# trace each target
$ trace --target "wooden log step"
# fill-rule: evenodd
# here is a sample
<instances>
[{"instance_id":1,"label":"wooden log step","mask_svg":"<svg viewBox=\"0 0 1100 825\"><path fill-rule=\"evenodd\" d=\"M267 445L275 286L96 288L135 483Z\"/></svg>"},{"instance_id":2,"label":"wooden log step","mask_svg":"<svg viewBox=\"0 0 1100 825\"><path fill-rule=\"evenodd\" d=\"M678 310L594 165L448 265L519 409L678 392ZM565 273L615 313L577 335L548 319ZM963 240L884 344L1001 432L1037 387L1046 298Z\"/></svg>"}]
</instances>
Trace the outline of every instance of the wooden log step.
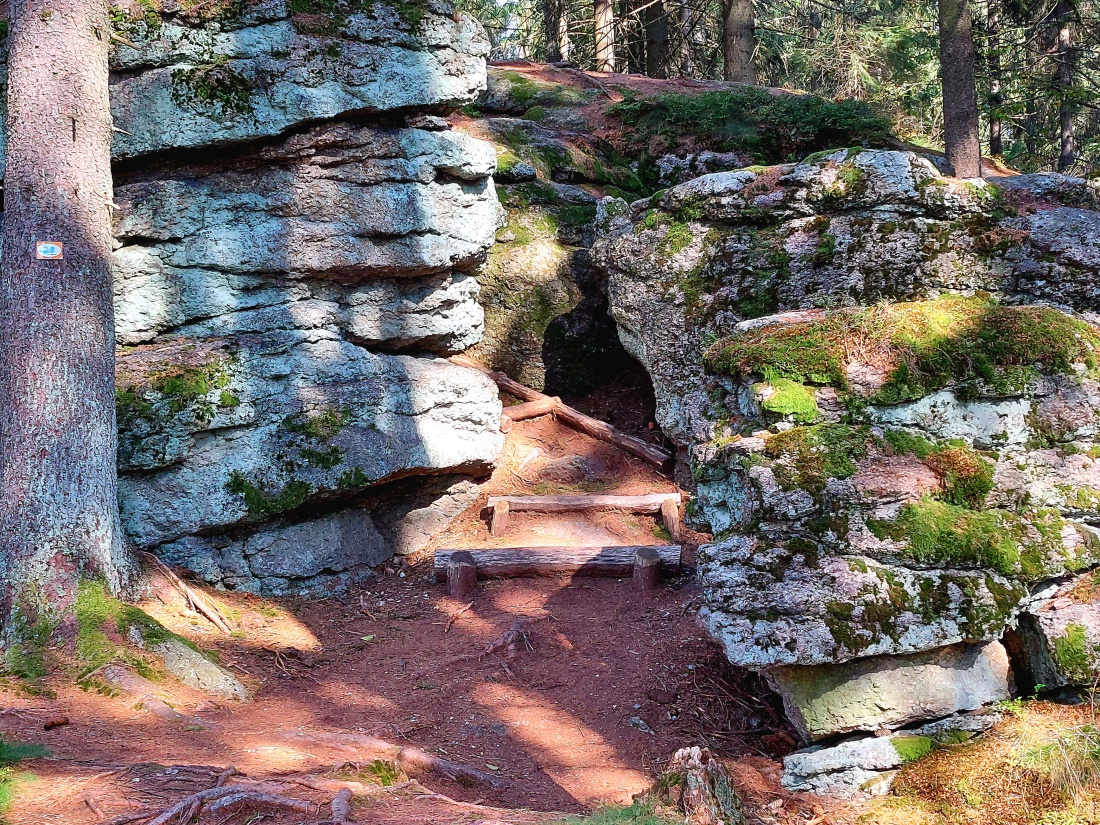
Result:
<instances>
[{"instance_id":1,"label":"wooden log step","mask_svg":"<svg viewBox=\"0 0 1100 825\"><path fill-rule=\"evenodd\" d=\"M493 508L503 504L512 512L542 512L547 513L613 509L641 513L658 513L669 501L678 505L681 497L679 493L660 493L640 495L607 495L603 494L551 496L491 496L488 500L488 507Z\"/></svg>"},{"instance_id":2,"label":"wooden log step","mask_svg":"<svg viewBox=\"0 0 1100 825\"><path fill-rule=\"evenodd\" d=\"M457 553L467 553L473 558L479 579L564 574L628 576L632 573L636 555L643 548L639 546L547 546L543 547L528 547L468 549L441 549L434 552L434 568L436 581L446 581L450 557ZM647 547L659 555L661 570L678 571L681 564L681 547L677 545Z\"/></svg>"},{"instance_id":3,"label":"wooden log step","mask_svg":"<svg viewBox=\"0 0 1100 825\"><path fill-rule=\"evenodd\" d=\"M559 404L555 410L558 419L596 439L610 443L644 460L660 469L669 469L673 460L672 454L661 448L617 430L609 424L590 417L565 404ZM495 372L465 355L455 355L449 359L453 364L478 370L493 379L501 390L526 402L540 401L549 398L546 395L516 382L503 373Z\"/></svg>"}]
</instances>

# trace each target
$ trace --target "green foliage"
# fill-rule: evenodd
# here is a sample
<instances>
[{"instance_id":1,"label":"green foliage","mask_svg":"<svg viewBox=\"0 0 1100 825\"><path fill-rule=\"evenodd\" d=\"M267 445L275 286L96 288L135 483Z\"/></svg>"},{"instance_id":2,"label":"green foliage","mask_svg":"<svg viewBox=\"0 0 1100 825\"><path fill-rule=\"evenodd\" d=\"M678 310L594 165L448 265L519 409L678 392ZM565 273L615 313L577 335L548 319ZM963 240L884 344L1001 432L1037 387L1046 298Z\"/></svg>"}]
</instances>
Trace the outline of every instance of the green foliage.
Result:
<instances>
[{"instance_id":1,"label":"green foliage","mask_svg":"<svg viewBox=\"0 0 1100 825\"><path fill-rule=\"evenodd\" d=\"M172 88L171 95L174 103L201 111L215 117L231 115L250 115L253 111L251 97L254 90L254 83L232 67L226 58L206 65L173 69L171 76Z\"/></svg>"},{"instance_id":2,"label":"green foliage","mask_svg":"<svg viewBox=\"0 0 1100 825\"><path fill-rule=\"evenodd\" d=\"M642 802L636 802L629 806L609 806L601 808L591 815L583 817L572 817L556 822L551 825L674 825L675 820L664 817L655 812L652 806Z\"/></svg>"},{"instance_id":3,"label":"green foliage","mask_svg":"<svg viewBox=\"0 0 1100 825\"><path fill-rule=\"evenodd\" d=\"M44 758L50 755L49 749L42 745L34 743L11 742L0 738L0 765L7 767L22 760Z\"/></svg>"},{"instance_id":4,"label":"green foliage","mask_svg":"<svg viewBox=\"0 0 1100 825\"><path fill-rule=\"evenodd\" d=\"M673 222L669 227L659 247L660 253L666 257L672 257L688 246L693 241L693 234L690 226L685 223Z\"/></svg>"},{"instance_id":5,"label":"green foliage","mask_svg":"<svg viewBox=\"0 0 1100 825\"><path fill-rule=\"evenodd\" d=\"M650 98L629 98L608 107L607 113L629 127L638 142L655 140L671 147L684 137L693 137L713 149L724 151L747 151L767 162L781 162L794 155L800 156L829 147L882 142L890 132L889 121L877 114L865 103L853 100L832 101L812 95L771 94L765 89L748 88L732 91L715 91L698 94L668 93Z\"/></svg>"},{"instance_id":6,"label":"green foliage","mask_svg":"<svg viewBox=\"0 0 1100 825\"><path fill-rule=\"evenodd\" d=\"M1067 625L1065 635L1054 640L1052 658L1065 678L1075 684L1090 685L1094 678L1094 658L1097 652L1087 641L1086 628L1082 625L1074 623Z\"/></svg>"},{"instance_id":7,"label":"green foliage","mask_svg":"<svg viewBox=\"0 0 1100 825\"><path fill-rule=\"evenodd\" d=\"M813 493L821 492L829 478L845 479L855 474L858 460L866 455L868 435L866 428L832 424L822 424L813 426L797 427L773 436L766 442L765 455L778 460L772 469L783 489L805 489Z\"/></svg>"},{"instance_id":8,"label":"green foliage","mask_svg":"<svg viewBox=\"0 0 1100 825\"><path fill-rule=\"evenodd\" d=\"M327 407L317 411L310 412L306 411L296 413L284 419L283 426L288 432L299 434L311 439L323 442L329 441L345 428L350 420L351 414L350 410Z\"/></svg>"},{"instance_id":9,"label":"green foliage","mask_svg":"<svg viewBox=\"0 0 1100 825\"><path fill-rule=\"evenodd\" d=\"M989 298L949 296L933 301L891 304L830 313L824 319L763 327L718 341L706 352L705 361L710 370L721 373L770 375L847 389L846 366L852 360L888 368L886 384L868 402L884 404L915 400L955 382L964 396L983 385L998 395L1020 390L1038 366L1044 373L1073 373L1078 362L1095 371L1100 336L1091 325L1052 308L1035 306L1003 306Z\"/></svg>"},{"instance_id":10,"label":"green foliage","mask_svg":"<svg viewBox=\"0 0 1100 825\"><path fill-rule=\"evenodd\" d=\"M226 485L226 491L242 496L248 513L255 517L264 517L273 516L296 508L305 502L314 489L309 483L298 479L293 479L287 482L278 493L269 492L262 486L249 480L241 471L233 470Z\"/></svg>"}]
</instances>

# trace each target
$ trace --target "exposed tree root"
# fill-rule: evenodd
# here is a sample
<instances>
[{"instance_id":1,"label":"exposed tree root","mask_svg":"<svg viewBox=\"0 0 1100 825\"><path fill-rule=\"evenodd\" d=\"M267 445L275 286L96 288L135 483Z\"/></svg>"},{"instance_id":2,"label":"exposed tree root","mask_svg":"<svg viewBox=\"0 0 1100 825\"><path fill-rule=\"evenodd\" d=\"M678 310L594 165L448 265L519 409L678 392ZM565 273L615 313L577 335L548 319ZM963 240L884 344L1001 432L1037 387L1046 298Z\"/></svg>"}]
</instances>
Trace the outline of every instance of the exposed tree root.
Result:
<instances>
[{"instance_id":1,"label":"exposed tree root","mask_svg":"<svg viewBox=\"0 0 1100 825\"><path fill-rule=\"evenodd\" d=\"M365 761L364 757L390 759L408 767L430 771L452 780L482 783L498 788L505 787L508 783L499 778L465 765L440 758L417 748L403 746L365 735L355 734L294 731L286 731L279 734L284 739L301 743L324 746L355 754L360 761Z\"/></svg>"},{"instance_id":2,"label":"exposed tree root","mask_svg":"<svg viewBox=\"0 0 1100 825\"><path fill-rule=\"evenodd\" d=\"M190 587L177 576L172 570L153 554L142 552L141 556L181 592L191 608L205 617L223 633L228 636L232 632L228 623L215 602Z\"/></svg>"},{"instance_id":3,"label":"exposed tree root","mask_svg":"<svg viewBox=\"0 0 1100 825\"><path fill-rule=\"evenodd\" d=\"M508 659L514 659L521 644L531 650L531 645L527 635L526 628L538 620L533 618L522 619L517 617L513 621L511 627L496 640L486 647L476 658L480 659L500 650L506 650Z\"/></svg>"}]
</instances>

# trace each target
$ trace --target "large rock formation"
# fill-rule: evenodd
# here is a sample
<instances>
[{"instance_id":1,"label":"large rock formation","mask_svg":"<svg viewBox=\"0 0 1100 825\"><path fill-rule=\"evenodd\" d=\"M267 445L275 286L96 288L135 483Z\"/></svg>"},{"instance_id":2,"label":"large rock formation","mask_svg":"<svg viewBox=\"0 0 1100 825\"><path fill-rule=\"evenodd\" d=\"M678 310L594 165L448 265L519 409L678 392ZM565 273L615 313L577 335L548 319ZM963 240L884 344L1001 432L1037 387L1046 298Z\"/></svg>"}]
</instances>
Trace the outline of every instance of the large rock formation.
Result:
<instances>
[{"instance_id":1,"label":"large rock formation","mask_svg":"<svg viewBox=\"0 0 1100 825\"><path fill-rule=\"evenodd\" d=\"M706 597L699 621L724 647L732 663L767 672L806 739L905 724L966 709L1009 695L1008 662L999 641L1046 583L1100 563L1100 541L1092 524L1100 522L1100 328L1093 324L1100 270L1098 190L1082 180L1057 176L1023 176L993 182L944 179L930 161L908 152L839 150L793 165L705 175L632 204L610 199L600 204L605 232L595 249L598 263L609 273L610 304L624 343L654 378L660 425L677 443L697 487L693 516L717 538L700 550L699 573ZM1053 611L1038 611L1032 623L1051 628Z\"/></svg>"},{"instance_id":2,"label":"large rock formation","mask_svg":"<svg viewBox=\"0 0 1100 825\"><path fill-rule=\"evenodd\" d=\"M116 132L115 286L118 356L121 498L124 527L134 545L190 567L212 583L264 593L329 591L399 552L414 550L473 499L469 476L491 468L502 445L497 390L490 380L439 358L475 345L485 328L473 271L483 260L502 218L492 182L496 156L490 145L450 130L441 115L473 101L484 88L487 40L479 25L441 0L317 4L262 0L256 3L138 5L114 15L119 41L112 58L111 96Z\"/></svg>"}]
</instances>

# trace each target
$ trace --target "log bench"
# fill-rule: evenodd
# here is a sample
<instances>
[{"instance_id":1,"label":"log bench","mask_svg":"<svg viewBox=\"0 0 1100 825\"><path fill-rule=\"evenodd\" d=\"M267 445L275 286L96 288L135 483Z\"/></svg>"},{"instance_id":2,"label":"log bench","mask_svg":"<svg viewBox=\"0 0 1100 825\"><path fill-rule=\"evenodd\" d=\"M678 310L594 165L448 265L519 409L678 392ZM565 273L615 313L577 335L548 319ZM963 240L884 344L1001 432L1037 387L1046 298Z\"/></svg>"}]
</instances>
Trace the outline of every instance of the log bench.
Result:
<instances>
[{"instance_id":1,"label":"log bench","mask_svg":"<svg viewBox=\"0 0 1100 825\"><path fill-rule=\"evenodd\" d=\"M679 511L681 497L679 493L660 493L641 495L604 495L600 494L568 496L494 496L487 499L490 512L490 533L495 536L501 534L508 528L511 512L529 512L552 513L603 510L621 510L634 513L660 513L665 526L674 542L681 542L682 526Z\"/></svg>"},{"instance_id":2,"label":"log bench","mask_svg":"<svg viewBox=\"0 0 1100 825\"><path fill-rule=\"evenodd\" d=\"M452 596L462 598L469 594L478 579L567 574L582 575L634 576L638 589L651 589L656 583L658 571L679 571L681 564L681 547L677 545L660 546L559 546L436 550L434 556L434 570L436 581L448 581Z\"/></svg>"}]
</instances>

